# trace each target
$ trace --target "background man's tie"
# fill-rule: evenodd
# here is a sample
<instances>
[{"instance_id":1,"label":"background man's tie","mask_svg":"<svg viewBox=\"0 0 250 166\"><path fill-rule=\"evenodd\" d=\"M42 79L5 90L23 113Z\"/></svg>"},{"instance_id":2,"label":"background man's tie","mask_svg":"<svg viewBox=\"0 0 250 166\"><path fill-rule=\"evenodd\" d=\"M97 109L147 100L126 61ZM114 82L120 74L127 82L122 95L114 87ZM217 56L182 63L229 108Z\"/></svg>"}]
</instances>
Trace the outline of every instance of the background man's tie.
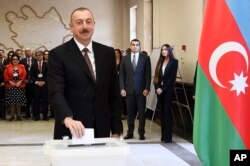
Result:
<instances>
[{"instance_id":1,"label":"background man's tie","mask_svg":"<svg viewBox=\"0 0 250 166\"><path fill-rule=\"evenodd\" d=\"M28 58L27 64L28 66L29 71L31 67L31 60L32 59Z\"/></svg>"},{"instance_id":2,"label":"background man's tie","mask_svg":"<svg viewBox=\"0 0 250 166\"><path fill-rule=\"evenodd\" d=\"M135 55L134 53L132 60L132 64L134 72L136 68L136 60Z\"/></svg>"},{"instance_id":3,"label":"background man's tie","mask_svg":"<svg viewBox=\"0 0 250 166\"><path fill-rule=\"evenodd\" d=\"M42 71L42 65L40 60L38 63L38 69L41 74Z\"/></svg>"}]
</instances>

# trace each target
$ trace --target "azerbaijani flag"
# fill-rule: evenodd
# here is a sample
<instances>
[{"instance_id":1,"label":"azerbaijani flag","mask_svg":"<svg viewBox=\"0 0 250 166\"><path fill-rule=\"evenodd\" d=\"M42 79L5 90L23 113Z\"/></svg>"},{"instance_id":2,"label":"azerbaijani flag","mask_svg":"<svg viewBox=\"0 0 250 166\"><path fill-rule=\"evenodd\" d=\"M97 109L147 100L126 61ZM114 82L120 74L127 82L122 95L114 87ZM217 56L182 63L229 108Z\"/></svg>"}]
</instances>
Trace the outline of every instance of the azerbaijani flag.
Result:
<instances>
[{"instance_id":1,"label":"azerbaijani flag","mask_svg":"<svg viewBox=\"0 0 250 166\"><path fill-rule=\"evenodd\" d=\"M250 83L249 79L250 71L250 56L249 52L250 44L250 0L207 0L206 5L202 32L200 42L197 72L196 92L195 103L194 132L193 138L196 151L201 161L202 165L207 166L229 166L230 160L230 149L250 149Z\"/></svg>"}]
</instances>

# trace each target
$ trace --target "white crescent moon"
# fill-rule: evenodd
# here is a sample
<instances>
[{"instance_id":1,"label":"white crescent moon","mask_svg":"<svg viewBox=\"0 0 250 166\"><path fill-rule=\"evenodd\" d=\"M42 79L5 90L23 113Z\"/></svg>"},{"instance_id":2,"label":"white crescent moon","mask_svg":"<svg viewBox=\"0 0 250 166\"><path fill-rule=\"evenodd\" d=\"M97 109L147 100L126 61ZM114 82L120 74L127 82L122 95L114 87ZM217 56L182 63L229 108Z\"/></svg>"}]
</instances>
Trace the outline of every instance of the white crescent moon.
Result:
<instances>
[{"instance_id":1,"label":"white crescent moon","mask_svg":"<svg viewBox=\"0 0 250 166\"><path fill-rule=\"evenodd\" d=\"M216 84L223 88L228 88L221 84L221 83L218 79L216 70L218 61L219 61L221 57L225 54L229 52L234 51L241 53L241 54L244 58L246 63L247 70L248 72L248 57L247 52L243 46L240 43L236 42L225 42L217 47L212 54L209 63L209 71L212 78Z\"/></svg>"}]
</instances>

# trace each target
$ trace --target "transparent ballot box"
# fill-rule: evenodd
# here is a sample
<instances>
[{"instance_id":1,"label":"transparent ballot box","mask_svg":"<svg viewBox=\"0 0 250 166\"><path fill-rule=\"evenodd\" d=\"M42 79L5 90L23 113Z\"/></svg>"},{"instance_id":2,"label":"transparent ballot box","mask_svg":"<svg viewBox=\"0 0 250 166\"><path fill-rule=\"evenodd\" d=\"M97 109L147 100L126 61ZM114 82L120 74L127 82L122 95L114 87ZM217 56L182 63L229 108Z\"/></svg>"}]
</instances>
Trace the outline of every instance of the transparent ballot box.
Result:
<instances>
[{"instance_id":1,"label":"transparent ballot box","mask_svg":"<svg viewBox=\"0 0 250 166\"><path fill-rule=\"evenodd\" d=\"M126 165L126 159L131 152L128 144L123 141L119 139L109 138L96 138L94 143L91 145L76 146L68 147L71 146L71 140L52 140L46 141L45 145L43 146L44 154L50 156L50 164L53 166L92 166L109 165L122 166Z\"/></svg>"}]
</instances>

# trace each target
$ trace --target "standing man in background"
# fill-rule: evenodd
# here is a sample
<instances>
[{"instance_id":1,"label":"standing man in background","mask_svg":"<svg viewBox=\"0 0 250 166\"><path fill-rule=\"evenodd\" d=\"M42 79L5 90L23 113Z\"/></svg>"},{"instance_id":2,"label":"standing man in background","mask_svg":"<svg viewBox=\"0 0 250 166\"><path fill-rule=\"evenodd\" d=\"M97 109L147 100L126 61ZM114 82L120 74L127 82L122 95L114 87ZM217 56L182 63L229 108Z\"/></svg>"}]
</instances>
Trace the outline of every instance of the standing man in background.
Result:
<instances>
[{"instance_id":1,"label":"standing man in background","mask_svg":"<svg viewBox=\"0 0 250 166\"><path fill-rule=\"evenodd\" d=\"M118 77L115 60L115 54L114 49L96 42L92 41L92 36L94 32L95 21L92 12L86 8L82 7L76 9L72 12L69 26L74 37L69 41L55 48L50 51L48 67L49 69L48 75L49 97L49 101L55 113L55 118L54 139L62 139L63 136L75 137L79 138L84 136L84 128L94 128L94 133L96 138L101 137L110 137L110 133L114 137L119 137L122 131L121 110L121 100L119 92L119 86Z\"/></svg>"},{"instance_id":2,"label":"standing man in background","mask_svg":"<svg viewBox=\"0 0 250 166\"><path fill-rule=\"evenodd\" d=\"M139 114L139 125L138 130L139 136L139 140L145 140L145 122L146 118L145 115L146 97L149 93L151 81L151 64L149 56L140 53L140 41L137 39L133 39L130 44L131 54L129 54L123 58L120 67L120 84L121 96L126 97L127 110L128 116L127 121L128 125L128 129L127 134L123 139L129 139L133 138L134 127L134 123L138 110Z\"/></svg>"},{"instance_id":3,"label":"standing man in background","mask_svg":"<svg viewBox=\"0 0 250 166\"><path fill-rule=\"evenodd\" d=\"M35 63L36 63L36 59L32 57L32 52L30 48L26 48L25 51L25 58L21 59L21 65L22 63L25 67L26 71L26 74L27 72L25 81L26 87L25 85L26 97L26 107L22 107L22 112L25 112L25 116L26 118L30 118L31 116L31 112L30 107L32 106L33 94L33 89L34 83L31 78L30 75L30 71Z\"/></svg>"},{"instance_id":4,"label":"standing man in background","mask_svg":"<svg viewBox=\"0 0 250 166\"><path fill-rule=\"evenodd\" d=\"M36 121L40 120L40 113L42 112L43 116L43 120L49 120L48 117L48 91L47 82L48 64L43 59L43 51L39 50L35 52L35 56L37 60L37 62L33 64L32 70L30 70L30 74L31 78L34 83L33 94L34 94L33 109L32 107L33 113L33 120ZM40 109L41 108L42 111L41 112Z\"/></svg>"},{"instance_id":5,"label":"standing man in background","mask_svg":"<svg viewBox=\"0 0 250 166\"><path fill-rule=\"evenodd\" d=\"M5 119L6 117L6 110L4 101L5 97L4 77L3 75L5 66L4 63L6 59L5 58L5 54L4 50L0 49L0 118Z\"/></svg>"}]
</instances>

